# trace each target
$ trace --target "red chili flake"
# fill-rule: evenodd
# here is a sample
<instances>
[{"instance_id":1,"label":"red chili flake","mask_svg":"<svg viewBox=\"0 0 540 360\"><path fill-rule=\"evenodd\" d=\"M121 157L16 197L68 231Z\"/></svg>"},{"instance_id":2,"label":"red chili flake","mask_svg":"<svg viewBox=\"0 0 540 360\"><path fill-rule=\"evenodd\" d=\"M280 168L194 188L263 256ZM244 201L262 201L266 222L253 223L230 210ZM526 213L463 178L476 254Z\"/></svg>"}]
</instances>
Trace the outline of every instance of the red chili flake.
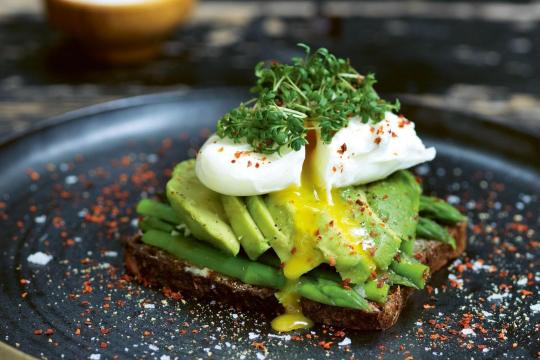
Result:
<instances>
[{"instance_id":1,"label":"red chili flake","mask_svg":"<svg viewBox=\"0 0 540 360\"><path fill-rule=\"evenodd\" d=\"M182 329L179 331L180 335L186 335L187 334L187 330L183 329Z\"/></svg>"},{"instance_id":2,"label":"red chili flake","mask_svg":"<svg viewBox=\"0 0 540 360\"><path fill-rule=\"evenodd\" d=\"M392 137L395 138L398 136L395 132L392 131L391 134Z\"/></svg>"},{"instance_id":3,"label":"red chili flake","mask_svg":"<svg viewBox=\"0 0 540 360\"><path fill-rule=\"evenodd\" d=\"M85 281L83 284L83 293L92 293L93 289L91 285L90 281Z\"/></svg>"},{"instance_id":4,"label":"red chili flake","mask_svg":"<svg viewBox=\"0 0 540 360\"><path fill-rule=\"evenodd\" d=\"M291 336L291 340L294 341L298 342L303 340L301 336L295 335L293 336Z\"/></svg>"},{"instance_id":5,"label":"red chili flake","mask_svg":"<svg viewBox=\"0 0 540 360\"><path fill-rule=\"evenodd\" d=\"M180 292L175 292L170 289L171 288L165 287L162 290L164 296L170 299L175 300L177 301L182 299L182 296Z\"/></svg>"},{"instance_id":6,"label":"red chili flake","mask_svg":"<svg viewBox=\"0 0 540 360\"><path fill-rule=\"evenodd\" d=\"M260 166L259 162L256 162L255 167L257 168L261 167Z\"/></svg>"},{"instance_id":7,"label":"red chili flake","mask_svg":"<svg viewBox=\"0 0 540 360\"><path fill-rule=\"evenodd\" d=\"M340 330L337 331L333 334L338 337L344 337L346 335L344 331Z\"/></svg>"},{"instance_id":8,"label":"red chili flake","mask_svg":"<svg viewBox=\"0 0 540 360\"><path fill-rule=\"evenodd\" d=\"M5 209L7 206L8 205L4 202L0 202L0 209Z\"/></svg>"},{"instance_id":9,"label":"red chili flake","mask_svg":"<svg viewBox=\"0 0 540 360\"><path fill-rule=\"evenodd\" d=\"M331 227L335 226L334 225L334 220L332 220L327 224Z\"/></svg>"},{"instance_id":10,"label":"red chili flake","mask_svg":"<svg viewBox=\"0 0 540 360\"><path fill-rule=\"evenodd\" d=\"M293 255L297 252L297 251L296 247L293 247L290 252L292 256Z\"/></svg>"},{"instance_id":11,"label":"red chili flake","mask_svg":"<svg viewBox=\"0 0 540 360\"><path fill-rule=\"evenodd\" d=\"M45 335L50 336L54 334L54 330L52 328L48 328L45 332Z\"/></svg>"},{"instance_id":12,"label":"red chili flake","mask_svg":"<svg viewBox=\"0 0 540 360\"><path fill-rule=\"evenodd\" d=\"M32 181L38 181L40 178L40 174L33 170L34 169L28 168L26 172L27 176L29 176Z\"/></svg>"},{"instance_id":13,"label":"red chili flake","mask_svg":"<svg viewBox=\"0 0 540 360\"><path fill-rule=\"evenodd\" d=\"M507 227L512 230L514 230L521 233L527 232L529 229L528 225L520 223L509 223Z\"/></svg>"},{"instance_id":14,"label":"red chili flake","mask_svg":"<svg viewBox=\"0 0 540 360\"><path fill-rule=\"evenodd\" d=\"M522 290L520 290L520 294L523 296L529 296L533 294L534 293L525 289Z\"/></svg>"},{"instance_id":15,"label":"red chili flake","mask_svg":"<svg viewBox=\"0 0 540 360\"><path fill-rule=\"evenodd\" d=\"M100 348L103 349L104 349L108 348L108 344L105 342L101 342L100 344Z\"/></svg>"},{"instance_id":16,"label":"red chili flake","mask_svg":"<svg viewBox=\"0 0 540 360\"><path fill-rule=\"evenodd\" d=\"M241 154L242 156L242 151L236 151L234 155L236 159L240 158Z\"/></svg>"},{"instance_id":17,"label":"red chili flake","mask_svg":"<svg viewBox=\"0 0 540 360\"><path fill-rule=\"evenodd\" d=\"M76 328L75 333L76 336L80 336L81 332L81 329L80 328Z\"/></svg>"},{"instance_id":18,"label":"red chili flake","mask_svg":"<svg viewBox=\"0 0 540 360\"><path fill-rule=\"evenodd\" d=\"M234 158L232 161L231 159L231 163L234 163L232 164L236 163L236 161Z\"/></svg>"},{"instance_id":19,"label":"red chili flake","mask_svg":"<svg viewBox=\"0 0 540 360\"><path fill-rule=\"evenodd\" d=\"M343 154L346 152L347 148L347 147L346 143L343 143L340 147L338 151L337 152L337 153L342 155Z\"/></svg>"},{"instance_id":20,"label":"red chili flake","mask_svg":"<svg viewBox=\"0 0 540 360\"><path fill-rule=\"evenodd\" d=\"M326 350L330 349L332 347L333 343L334 342L320 341L319 343L319 347L320 346Z\"/></svg>"},{"instance_id":21,"label":"red chili flake","mask_svg":"<svg viewBox=\"0 0 540 360\"><path fill-rule=\"evenodd\" d=\"M344 279L341 283L341 285L343 288L348 290L351 289L351 286L349 285L351 281L351 279L349 278Z\"/></svg>"},{"instance_id":22,"label":"red chili flake","mask_svg":"<svg viewBox=\"0 0 540 360\"><path fill-rule=\"evenodd\" d=\"M424 303L423 308L427 310L427 309L431 309L435 308L435 305L425 304Z\"/></svg>"},{"instance_id":23,"label":"red chili flake","mask_svg":"<svg viewBox=\"0 0 540 360\"><path fill-rule=\"evenodd\" d=\"M144 330L143 335L143 336L147 337L152 335L152 333L150 331L146 330Z\"/></svg>"},{"instance_id":24,"label":"red chili flake","mask_svg":"<svg viewBox=\"0 0 540 360\"><path fill-rule=\"evenodd\" d=\"M193 329L192 332L192 334L197 334L201 331L198 329Z\"/></svg>"},{"instance_id":25,"label":"red chili flake","mask_svg":"<svg viewBox=\"0 0 540 360\"><path fill-rule=\"evenodd\" d=\"M73 246L75 243L76 242L72 239L67 239L66 241L66 245L69 246Z\"/></svg>"},{"instance_id":26,"label":"red chili flake","mask_svg":"<svg viewBox=\"0 0 540 360\"><path fill-rule=\"evenodd\" d=\"M25 292L21 293L21 298L23 298L23 299L27 297L28 296L28 292Z\"/></svg>"},{"instance_id":27,"label":"red chili flake","mask_svg":"<svg viewBox=\"0 0 540 360\"><path fill-rule=\"evenodd\" d=\"M265 346L264 342L253 342L252 345L255 349L260 350L264 350L262 351L266 350L266 346Z\"/></svg>"},{"instance_id":28,"label":"red chili flake","mask_svg":"<svg viewBox=\"0 0 540 360\"><path fill-rule=\"evenodd\" d=\"M332 172L334 172L334 174L337 170L336 166L333 166L332 168Z\"/></svg>"},{"instance_id":29,"label":"red chili flake","mask_svg":"<svg viewBox=\"0 0 540 360\"><path fill-rule=\"evenodd\" d=\"M377 136L379 137L377 137L374 139L374 143L378 145L380 144L382 140L381 137Z\"/></svg>"},{"instance_id":30,"label":"red chili flake","mask_svg":"<svg viewBox=\"0 0 540 360\"><path fill-rule=\"evenodd\" d=\"M19 281L21 286L22 284L23 286L28 284L29 282L30 281L23 278L22 277Z\"/></svg>"},{"instance_id":31,"label":"red chili flake","mask_svg":"<svg viewBox=\"0 0 540 360\"><path fill-rule=\"evenodd\" d=\"M223 152L224 148L225 147L221 147L216 151L221 152Z\"/></svg>"},{"instance_id":32,"label":"red chili flake","mask_svg":"<svg viewBox=\"0 0 540 360\"><path fill-rule=\"evenodd\" d=\"M39 336L43 334L43 330L40 329L36 329L33 331L34 335L35 335Z\"/></svg>"},{"instance_id":33,"label":"red chili flake","mask_svg":"<svg viewBox=\"0 0 540 360\"><path fill-rule=\"evenodd\" d=\"M248 160L247 165L248 168L252 166L252 164L251 160Z\"/></svg>"}]
</instances>

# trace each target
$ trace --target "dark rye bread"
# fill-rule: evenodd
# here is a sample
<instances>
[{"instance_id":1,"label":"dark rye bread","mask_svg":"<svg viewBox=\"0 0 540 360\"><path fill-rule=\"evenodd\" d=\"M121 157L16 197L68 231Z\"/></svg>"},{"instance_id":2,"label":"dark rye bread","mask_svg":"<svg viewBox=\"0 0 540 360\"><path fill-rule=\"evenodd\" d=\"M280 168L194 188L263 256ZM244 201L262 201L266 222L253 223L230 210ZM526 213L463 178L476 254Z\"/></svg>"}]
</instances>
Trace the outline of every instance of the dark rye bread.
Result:
<instances>
[{"instance_id":1,"label":"dark rye bread","mask_svg":"<svg viewBox=\"0 0 540 360\"><path fill-rule=\"evenodd\" d=\"M144 284L159 287L167 287L182 294L207 299L212 299L227 303L240 308L247 309L273 316L284 311L276 299L274 290L246 284L234 279L219 274L207 269L200 269L161 250L144 244L140 240L140 236L125 239L125 264L127 271ZM357 310L326 305L305 299L301 300L304 314L316 322L338 327L362 330L381 330L389 328L395 324L409 297L415 289L399 286L393 286L389 294L387 304L370 303L371 312ZM421 240L416 240L415 253L417 258L430 267L431 273L440 269L463 252L466 246L466 224L462 223L448 229L456 240L457 245L455 250L442 242Z\"/></svg>"}]
</instances>

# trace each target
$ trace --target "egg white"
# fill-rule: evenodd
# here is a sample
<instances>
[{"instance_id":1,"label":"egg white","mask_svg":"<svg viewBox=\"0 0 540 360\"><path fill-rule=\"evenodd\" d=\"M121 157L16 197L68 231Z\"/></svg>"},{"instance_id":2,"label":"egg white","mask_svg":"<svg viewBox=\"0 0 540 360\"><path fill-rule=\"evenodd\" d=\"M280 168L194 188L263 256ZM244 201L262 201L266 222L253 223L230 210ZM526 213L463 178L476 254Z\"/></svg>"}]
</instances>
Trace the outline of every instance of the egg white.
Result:
<instances>
[{"instance_id":1,"label":"egg white","mask_svg":"<svg viewBox=\"0 0 540 360\"><path fill-rule=\"evenodd\" d=\"M365 124L358 118L352 118L348 126L339 130L333 137L329 144L324 144L319 138L313 156L314 168L319 186L329 191L333 188L364 184L385 178L397 170L409 168L423 162L433 160L436 154L435 148L426 148L416 133L414 124L403 117L387 112L384 120L376 124Z\"/></svg>"},{"instance_id":2,"label":"egg white","mask_svg":"<svg viewBox=\"0 0 540 360\"><path fill-rule=\"evenodd\" d=\"M305 160L306 152L304 147L298 151L285 148L281 154L276 153L267 155L255 152L249 144L241 143L237 144L227 138L221 138L214 133L205 143L198 153L196 161L196 174L199 180L207 187L221 194L239 196L247 196L265 194L285 189L293 185L300 185L302 166Z\"/></svg>"}]
</instances>

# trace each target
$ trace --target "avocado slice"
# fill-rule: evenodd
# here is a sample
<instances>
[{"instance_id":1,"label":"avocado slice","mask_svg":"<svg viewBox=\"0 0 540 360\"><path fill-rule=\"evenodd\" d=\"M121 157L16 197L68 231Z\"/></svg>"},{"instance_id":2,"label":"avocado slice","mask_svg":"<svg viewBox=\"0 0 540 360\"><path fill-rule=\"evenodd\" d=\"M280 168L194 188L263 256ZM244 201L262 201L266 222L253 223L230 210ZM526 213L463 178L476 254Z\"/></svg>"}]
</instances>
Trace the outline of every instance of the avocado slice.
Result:
<instances>
[{"instance_id":1,"label":"avocado slice","mask_svg":"<svg viewBox=\"0 0 540 360\"><path fill-rule=\"evenodd\" d=\"M263 235L248 211L244 202L243 198L235 196L221 195L221 202L234 232L248 256L251 260L255 260L270 247L268 241Z\"/></svg>"},{"instance_id":2,"label":"avocado slice","mask_svg":"<svg viewBox=\"0 0 540 360\"><path fill-rule=\"evenodd\" d=\"M289 204L283 204L275 201L271 193L263 202L277 227L277 229L284 237L272 242L271 243L272 247L282 262L286 261L290 258L292 250L294 246L293 236L294 228L294 214L295 212L294 207Z\"/></svg>"},{"instance_id":3,"label":"avocado slice","mask_svg":"<svg viewBox=\"0 0 540 360\"><path fill-rule=\"evenodd\" d=\"M250 196L246 198L246 203L248 211L258 227L278 256L282 258L279 254L284 252L288 254L290 253L289 243L290 243L286 235L280 231L269 210L264 200L261 196Z\"/></svg>"},{"instance_id":4,"label":"avocado slice","mask_svg":"<svg viewBox=\"0 0 540 360\"><path fill-rule=\"evenodd\" d=\"M381 220L385 222L388 227L401 237L402 241L401 246L401 250L408 254L412 254L416 233L420 200L422 189L412 174L408 171L398 171L386 179L372 183L366 186L366 192L368 203Z\"/></svg>"},{"instance_id":5,"label":"avocado slice","mask_svg":"<svg viewBox=\"0 0 540 360\"><path fill-rule=\"evenodd\" d=\"M195 238L208 242L228 254L233 255L237 255L239 251L240 247L239 241L228 223L227 218L220 199L219 194L205 187L198 179L195 173L195 159L180 162L175 168L173 172L172 177L167 183L166 188L167 197L172 207L185 222L187 226Z\"/></svg>"}]
</instances>

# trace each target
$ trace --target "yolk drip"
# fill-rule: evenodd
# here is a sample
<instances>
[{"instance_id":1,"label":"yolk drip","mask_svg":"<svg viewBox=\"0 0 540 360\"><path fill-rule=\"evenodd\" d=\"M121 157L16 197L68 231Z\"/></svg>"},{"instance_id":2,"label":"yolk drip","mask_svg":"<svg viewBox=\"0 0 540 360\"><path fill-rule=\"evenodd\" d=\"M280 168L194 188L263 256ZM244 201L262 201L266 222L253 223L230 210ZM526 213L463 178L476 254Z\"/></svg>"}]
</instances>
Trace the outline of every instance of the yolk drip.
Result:
<instances>
[{"instance_id":1,"label":"yolk drip","mask_svg":"<svg viewBox=\"0 0 540 360\"><path fill-rule=\"evenodd\" d=\"M285 288L277 294L279 300L285 309L285 313L273 319L271 324L273 329L280 332L286 332L295 330L308 328L312 326L313 324L311 320L302 314L300 303L300 296L295 292L296 281L289 280Z\"/></svg>"},{"instance_id":2,"label":"yolk drip","mask_svg":"<svg viewBox=\"0 0 540 360\"><path fill-rule=\"evenodd\" d=\"M335 189L332 192L332 200L328 199L326 189L317 186L317 176L314 170L313 152L316 141L314 134L308 134L310 144L307 148L307 158L303 166L301 185L292 187L269 195L276 203L287 204L294 208L294 225L293 240L294 246L291 252L291 257L286 261L283 269L285 277L289 280L288 286L276 295L286 310L285 314L279 316L272 321L272 327L277 331L288 331L310 327L313 323L301 313L300 297L296 292L295 288L299 277L326 261L323 254L317 247L317 237L322 217L331 219L332 225L339 233L351 251L363 252L360 239L352 234L361 226L354 220L349 204L339 195Z\"/></svg>"}]
</instances>

